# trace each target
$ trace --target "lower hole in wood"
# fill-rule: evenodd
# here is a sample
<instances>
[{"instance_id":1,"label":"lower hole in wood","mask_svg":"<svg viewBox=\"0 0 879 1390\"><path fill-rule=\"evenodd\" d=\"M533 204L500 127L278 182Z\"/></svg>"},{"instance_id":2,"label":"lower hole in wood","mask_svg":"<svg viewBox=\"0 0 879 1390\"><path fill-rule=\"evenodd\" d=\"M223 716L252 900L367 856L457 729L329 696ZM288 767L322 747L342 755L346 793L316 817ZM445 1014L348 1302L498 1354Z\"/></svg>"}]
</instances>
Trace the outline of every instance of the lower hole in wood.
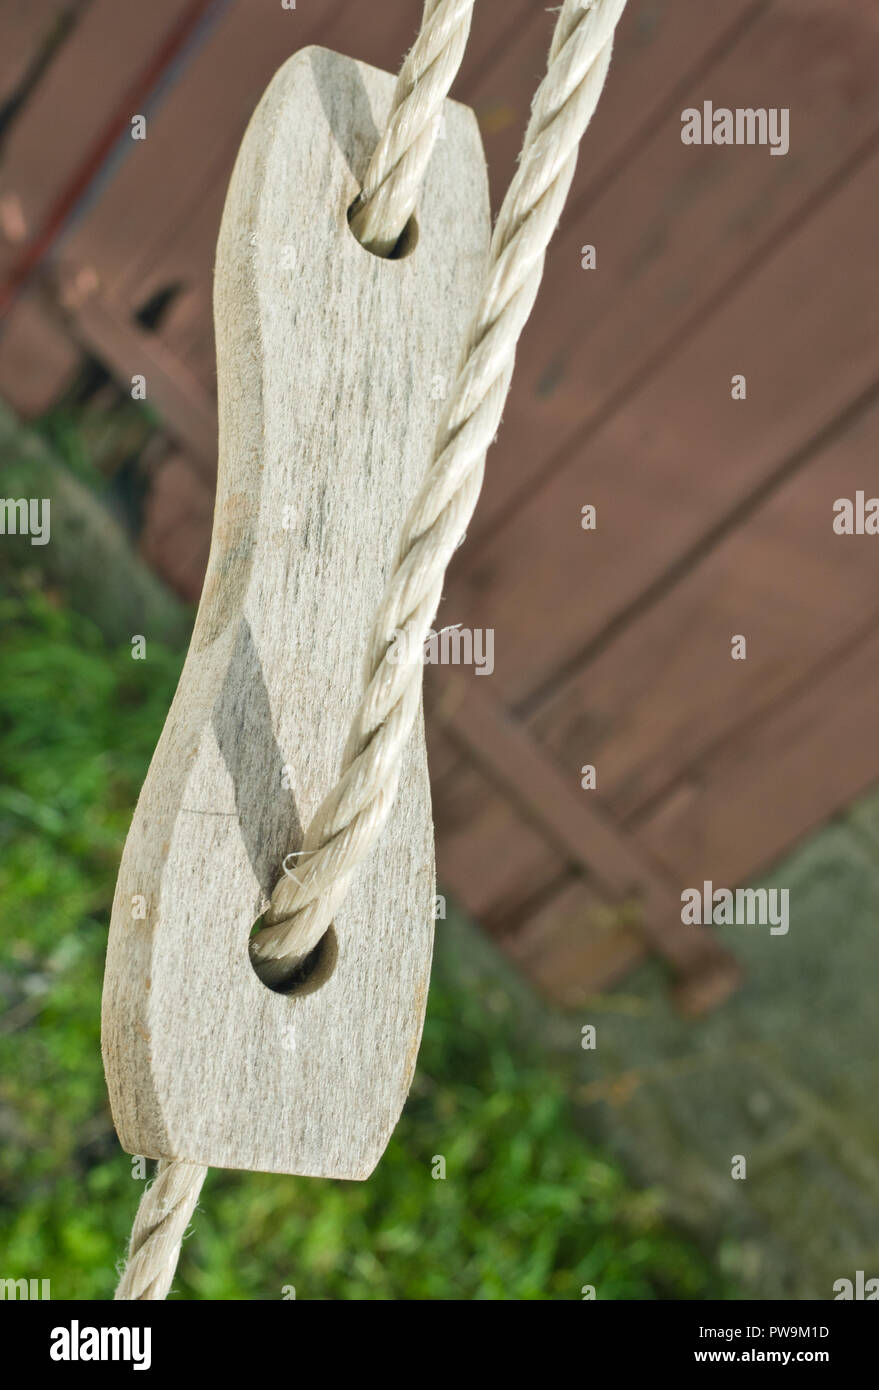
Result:
<instances>
[{"instance_id":1,"label":"lower hole in wood","mask_svg":"<svg viewBox=\"0 0 879 1390\"><path fill-rule=\"evenodd\" d=\"M248 952L248 958L256 976L264 986L274 992L293 997L302 996L313 993L325 983L333 973L338 959L338 941L332 924L317 944L301 963L293 969L289 975L277 983L269 983L259 975ZM251 938L261 930L266 923L261 916L251 930Z\"/></svg>"}]
</instances>

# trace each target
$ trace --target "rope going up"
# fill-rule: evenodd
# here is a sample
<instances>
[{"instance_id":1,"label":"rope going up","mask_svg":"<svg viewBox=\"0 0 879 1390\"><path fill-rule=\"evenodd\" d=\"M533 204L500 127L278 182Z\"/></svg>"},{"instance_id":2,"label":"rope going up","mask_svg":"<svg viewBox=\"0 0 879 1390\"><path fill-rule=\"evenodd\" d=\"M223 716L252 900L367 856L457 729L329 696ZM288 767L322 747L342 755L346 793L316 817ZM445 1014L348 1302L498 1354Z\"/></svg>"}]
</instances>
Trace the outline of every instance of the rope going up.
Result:
<instances>
[{"instance_id":1,"label":"rope going up","mask_svg":"<svg viewBox=\"0 0 879 1390\"><path fill-rule=\"evenodd\" d=\"M547 72L536 93L517 170L501 207L492 237L485 289L469 332L459 371L440 421L432 462L404 524L395 566L368 638L366 691L353 719L337 784L324 799L305 832L296 879L283 875L274 889L264 928L250 941L253 965L267 985L282 983L318 944L344 899L352 872L368 853L394 803L404 750L420 706L424 643L440 601L446 568L473 514L482 484L486 451L496 435L513 371L517 342L533 306L542 276L546 248L563 210L576 165L579 143L596 107L609 67L613 35L626 0L564 0L552 39ZM473 4L460 0L426 0L422 29L399 77L388 129L376 149L351 226L370 249L392 250L410 216L439 126L438 114L463 54ZM163 1299L168 1292L184 1235L207 1169L181 1160L161 1160L157 1180L142 1197L116 1299ZM397 660L388 654L400 631L407 641L394 644Z\"/></svg>"},{"instance_id":2,"label":"rope going up","mask_svg":"<svg viewBox=\"0 0 879 1390\"><path fill-rule=\"evenodd\" d=\"M195 1207L207 1171L206 1167L176 1160L159 1160L156 1178L146 1189L139 1205L131 1235L127 1262L115 1295L115 1301L164 1300L169 1290L178 1261L181 1243Z\"/></svg>"},{"instance_id":3,"label":"rope going up","mask_svg":"<svg viewBox=\"0 0 879 1390\"><path fill-rule=\"evenodd\" d=\"M462 61L470 29L474 0L426 0L420 32L400 70L388 123L374 151L362 188L349 222L359 241L377 256L390 256L414 210L422 182L441 126L444 103Z\"/></svg>"}]
</instances>

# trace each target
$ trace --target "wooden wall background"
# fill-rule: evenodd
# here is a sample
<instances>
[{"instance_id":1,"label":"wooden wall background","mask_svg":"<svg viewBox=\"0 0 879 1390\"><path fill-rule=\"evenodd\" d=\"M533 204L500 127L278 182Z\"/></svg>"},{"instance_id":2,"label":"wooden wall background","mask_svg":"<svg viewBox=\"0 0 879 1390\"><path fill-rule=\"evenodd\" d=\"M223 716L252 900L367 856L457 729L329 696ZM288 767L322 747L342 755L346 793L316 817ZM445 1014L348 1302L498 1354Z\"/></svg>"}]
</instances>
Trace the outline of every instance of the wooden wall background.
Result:
<instances>
[{"instance_id":1,"label":"wooden wall background","mask_svg":"<svg viewBox=\"0 0 879 1390\"><path fill-rule=\"evenodd\" d=\"M705 933L680 927L679 891L704 879L731 887L767 870L780 853L878 779L879 538L833 534L832 500L876 487L879 146L879 11L874 0L629 0L604 98L584 143L574 189L551 251L475 523L450 575L441 622L495 630L495 671L490 677L430 668L427 677L439 870L446 886L550 997L568 1006L613 983L650 950L670 961L685 1008L718 1003L736 981L734 963ZM28 418L110 379L127 396L132 375L144 373L157 425L135 450L146 488L140 544L145 556L183 596L197 597L209 546L215 443L215 376L210 305L213 250L228 177L246 121L277 66L295 49L314 42L393 70L418 29L418 0L221 0L1 0L0 18L0 394ZM512 173L532 93L543 71L554 16L534 0L478 0L470 49L453 95L475 107L483 131L495 207ZM715 105L790 108L791 151L781 159L760 147L687 147L680 142L681 110L710 98ZM598 790L580 790L580 767L595 764ZM747 661L730 660L732 635L747 636ZM581 506L597 506L598 530L581 530ZM131 115L147 116L147 139L130 139ZM747 400L731 399L732 374L747 376ZM597 270L580 269L582 245L596 245Z\"/></svg>"}]
</instances>

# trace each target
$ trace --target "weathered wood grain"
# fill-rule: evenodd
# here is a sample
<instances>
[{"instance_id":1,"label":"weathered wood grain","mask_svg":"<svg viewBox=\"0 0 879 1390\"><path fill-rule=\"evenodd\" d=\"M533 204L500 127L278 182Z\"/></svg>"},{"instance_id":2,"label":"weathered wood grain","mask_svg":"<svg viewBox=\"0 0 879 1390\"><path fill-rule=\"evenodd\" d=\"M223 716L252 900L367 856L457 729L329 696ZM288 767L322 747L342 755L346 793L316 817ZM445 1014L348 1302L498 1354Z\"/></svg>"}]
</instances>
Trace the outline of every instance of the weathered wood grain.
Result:
<instances>
[{"instance_id":1,"label":"weathered wood grain","mask_svg":"<svg viewBox=\"0 0 879 1390\"><path fill-rule=\"evenodd\" d=\"M488 247L487 179L475 117L454 102L447 105L447 139L438 143L420 203L418 245L402 260L379 260L356 244L345 218L390 105L394 78L314 47L298 54L279 71L252 120L235 168L218 247L216 290L220 417L219 485L208 574L186 668L137 808L120 870L109 942L104 1003L104 1056L114 1117L124 1148L218 1166L354 1178L367 1177L384 1149L411 1083L423 1019L433 932L433 846L423 731L419 728L407 754L398 801L372 857L358 875L310 980L294 995L272 992L254 975L247 939L289 852L336 775L350 717L362 689L365 632L393 562L402 515L428 463L440 404L434 384L453 373L485 267ZM137 894L148 904L145 921L131 916Z\"/></svg>"}]
</instances>

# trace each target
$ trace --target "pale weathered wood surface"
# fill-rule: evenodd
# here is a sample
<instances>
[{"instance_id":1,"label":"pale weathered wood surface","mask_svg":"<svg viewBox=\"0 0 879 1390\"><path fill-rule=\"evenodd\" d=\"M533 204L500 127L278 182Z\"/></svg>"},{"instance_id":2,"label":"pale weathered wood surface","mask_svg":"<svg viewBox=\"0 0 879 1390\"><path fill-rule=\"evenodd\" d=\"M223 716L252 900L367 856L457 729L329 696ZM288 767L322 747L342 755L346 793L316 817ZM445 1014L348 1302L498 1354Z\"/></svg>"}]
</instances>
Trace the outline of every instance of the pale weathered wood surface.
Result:
<instances>
[{"instance_id":1,"label":"pale weathered wood surface","mask_svg":"<svg viewBox=\"0 0 879 1390\"><path fill-rule=\"evenodd\" d=\"M405 259L380 260L360 248L345 221L389 106L394 78L352 60L312 47L293 56L276 75L249 126L232 178L218 246L215 294L220 422L219 480L210 563L188 660L126 842L113 910L104 992L103 1046L113 1114L123 1146L132 1152L230 1167L354 1178L366 1178L382 1154L411 1083L423 1021L433 936L433 838L423 732L420 723L409 749L398 801L373 855L357 875L309 991L286 996L264 987L249 963L247 941L288 852L299 847L303 827L337 775L349 719L362 689L366 632L393 560L399 524L428 464L444 386L452 379L487 261L489 221L485 164L473 112L447 102L444 138L437 143L419 207L417 247ZM132 915L137 894L147 903L145 920Z\"/></svg>"}]
</instances>

